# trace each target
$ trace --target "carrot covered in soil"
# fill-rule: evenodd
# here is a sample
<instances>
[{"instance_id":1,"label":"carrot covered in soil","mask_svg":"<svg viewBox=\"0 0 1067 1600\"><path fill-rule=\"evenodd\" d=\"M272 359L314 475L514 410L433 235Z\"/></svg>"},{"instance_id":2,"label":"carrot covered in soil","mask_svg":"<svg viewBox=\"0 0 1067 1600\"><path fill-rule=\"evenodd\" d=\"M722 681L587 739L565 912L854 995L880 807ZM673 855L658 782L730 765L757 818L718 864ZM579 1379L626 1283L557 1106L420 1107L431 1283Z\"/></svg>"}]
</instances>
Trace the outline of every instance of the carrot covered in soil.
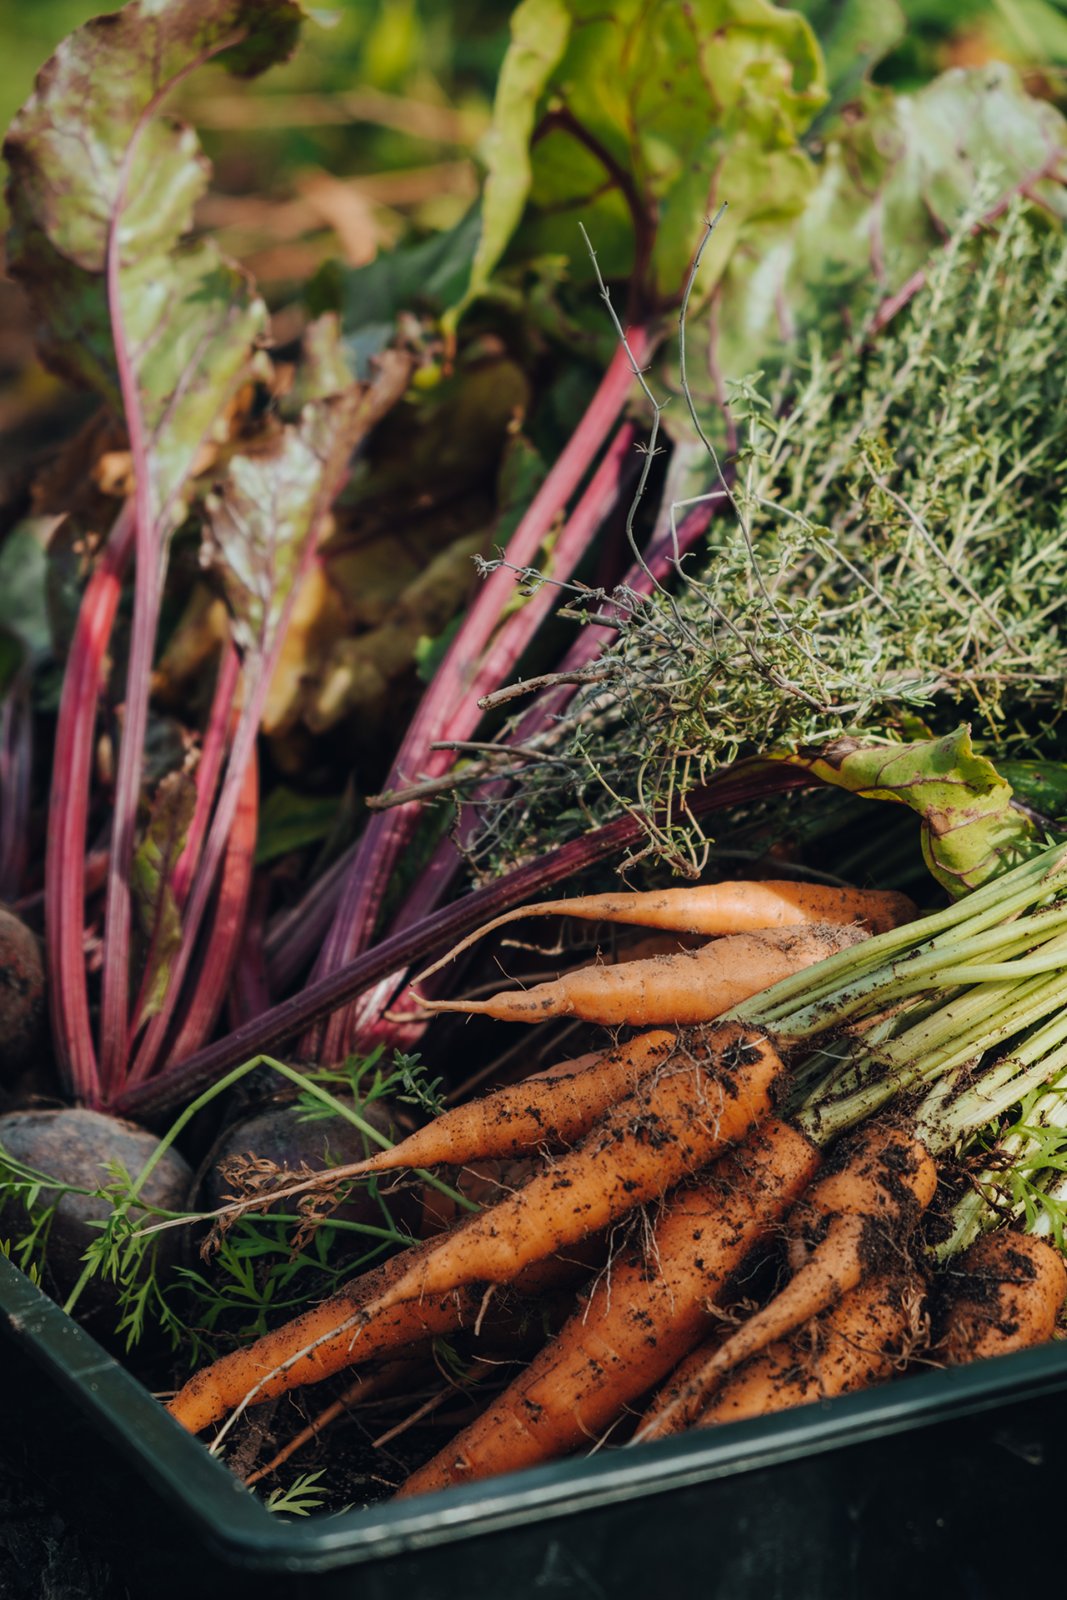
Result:
<instances>
[{"instance_id":1,"label":"carrot covered in soil","mask_svg":"<svg viewBox=\"0 0 1067 1600\"><path fill-rule=\"evenodd\" d=\"M803 1190L821 1162L815 1146L785 1123L772 1119L758 1127L735 1153L717 1161L699 1185L675 1189L647 1247L638 1238L612 1260L588 1299L494 1404L406 1483L399 1493L405 1496L514 1470L562 1456L610 1427L626 1405L649 1389L701 1338L709 1323L708 1303L720 1300L731 1277Z\"/></svg>"},{"instance_id":2,"label":"carrot covered in soil","mask_svg":"<svg viewBox=\"0 0 1067 1600\"><path fill-rule=\"evenodd\" d=\"M950 1364L963 1364L1050 1341L1067 1293L1067 1269L1059 1252L1039 1239L1007 1231L997 1231L983 1236L950 1266L942 1281L947 1287L947 1318L938 1353Z\"/></svg>"},{"instance_id":3,"label":"carrot covered in soil","mask_svg":"<svg viewBox=\"0 0 1067 1600\"><path fill-rule=\"evenodd\" d=\"M575 1015L587 1022L616 1026L693 1025L708 1021L775 984L868 938L858 926L836 926L823 923L732 935L700 949L607 966L586 966L524 991L504 992L484 1001L421 1001L426 1010L488 1015L498 1020L533 1023L549 1018Z\"/></svg>"},{"instance_id":4,"label":"carrot covered in soil","mask_svg":"<svg viewBox=\"0 0 1067 1600\"><path fill-rule=\"evenodd\" d=\"M774 1343L731 1373L711 1403L696 1420L697 1427L713 1426L789 1409L887 1381L910 1355L917 1335L922 1340L922 1325L915 1320L924 1294L920 1281L909 1276L876 1274L847 1294L833 1307L807 1322L788 1338Z\"/></svg>"},{"instance_id":5,"label":"carrot covered in soil","mask_svg":"<svg viewBox=\"0 0 1067 1600\"><path fill-rule=\"evenodd\" d=\"M590 895L520 906L484 924L416 978L416 983L447 964L474 943L501 927L532 916L553 915L658 928L668 931L711 936L721 936L810 923L840 925L860 923L871 936L915 920L919 911L908 897L894 891L862 891L787 881L756 881L641 892Z\"/></svg>"},{"instance_id":6,"label":"carrot covered in soil","mask_svg":"<svg viewBox=\"0 0 1067 1600\"><path fill-rule=\"evenodd\" d=\"M654 1030L614 1050L600 1053L576 1073L560 1072L528 1079L447 1111L397 1145L358 1164L331 1170L331 1179L397 1168L421 1168L439 1165L462 1165L472 1160L499 1159L533 1153L548 1145L572 1145L585 1135L611 1105L632 1091L641 1076L670 1054L675 1042L672 1034Z\"/></svg>"},{"instance_id":7,"label":"carrot covered in soil","mask_svg":"<svg viewBox=\"0 0 1067 1600\"><path fill-rule=\"evenodd\" d=\"M764 1120L772 1110L772 1094L783 1067L767 1040L740 1025L693 1031L676 1042L673 1055L640 1081L634 1093L615 1104L581 1145L533 1177L526 1187L446 1234L380 1268L377 1292L367 1294L363 1278L347 1318L337 1323L336 1299L265 1337L247 1351L236 1351L195 1376L171 1404L172 1412L195 1432L232 1407L325 1376L319 1353L329 1346L336 1367L364 1358L355 1348L366 1339L371 1355L396 1346L395 1322L421 1326L427 1304L440 1315L453 1294L472 1284L487 1285L513 1280L524 1269L602 1229L638 1205L660 1196ZM388 1327L388 1345L383 1347L381 1326Z\"/></svg>"},{"instance_id":8,"label":"carrot covered in soil","mask_svg":"<svg viewBox=\"0 0 1067 1600\"><path fill-rule=\"evenodd\" d=\"M715 1350L670 1406L636 1436L639 1441L670 1431L674 1414L690 1411L721 1382L724 1375L830 1306L888 1259L898 1266L905 1237L933 1197L937 1183L936 1165L921 1144L900 1129L871 1129L845 1142L838 1157L839 1167L817 1179L790 1215L790 1264L795 1274L786 1287Z\"/></svg>"},{"instance_id":9,"label":"carrot covered in soil","mask_svg":"<svg viewBox=\"0 0 1067 1600\"><path fill-rule=\"evenodd\" d=\"M504 1160L578 1142L611 1105L633 1089L642 1074L651 1070L674 1046L674 1035L655 1030L613 1050L594 1051L573 1061L562 1062L482 1098L447 1111L397 1145L357 1162L329 1169L330 1184L383 1170L467 1165L472 1162ZM223 1218L240 1215L320 1186L323 1174L316 1175L219 1208L211 1215Z\"/></svg>"},{"instance_id":10,"label":"carrot covered in soil","mask_svg":"<svg viewBox=\"0 0 1067 1600\"><path fill-rule=\"evenodd\" d=\"M373 1330L365 1329L358 1340L353 1339L353 1313L378 1299L390 1286L412 1270L413 1263L439 1247L440 1237L431 1238L359 1277L338 1294L245 1348L228 1354L193 1375L166 1408L191 1432L196 1434L240 1403L255 1384L272 1375L254 1397L255 1404L304 1385L316 1383L350 1366L365 1363L385 1353L411 1355L424 1341L476 1324L485 1298L483 1286L464 1285L455 1291L403 1303L375 1320ZM607 1258L607 1239L589 1238L567 1251L565 1258L552 1256L535 1263L508 1287L521 1298L537 1301L551 1290L578 1283ZM316 1348L281 1372L274 1372L287 1355L314 1342Z\"/></svg>"}]
</instances>

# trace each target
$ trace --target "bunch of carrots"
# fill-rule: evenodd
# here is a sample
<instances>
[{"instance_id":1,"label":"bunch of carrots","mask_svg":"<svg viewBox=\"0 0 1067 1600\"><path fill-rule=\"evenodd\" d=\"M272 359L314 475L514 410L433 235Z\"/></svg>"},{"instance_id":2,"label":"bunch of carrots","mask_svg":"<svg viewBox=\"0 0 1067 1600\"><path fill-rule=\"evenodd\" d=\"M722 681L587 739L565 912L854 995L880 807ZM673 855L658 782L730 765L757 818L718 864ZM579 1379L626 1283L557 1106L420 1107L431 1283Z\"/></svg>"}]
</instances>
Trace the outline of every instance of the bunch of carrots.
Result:
<instances>
[{"instance_id":1,"label":"bunch of carrots","mask_svg":"<svg viewBox=\"0 0 1067 1600\"><path fill-rule=\"evenodd\" d=\"M950 909L921 920L903 895L765 882L586 898L522 907L479 931L537 913L626 922L707 940L695 947L581 972L483 1002L426 1002L521 1022L565 1014L639 1032L629 1040L450 1110L394 1147L329 1174L331 1183L399 1169L526 1161L529 1177L482 1210L351 1282L341 1294L193 1375L168 1408L191 1433L219 1424L214 1450L248 1407L355 1366L369 1370L262 1474L357 1397L405 1380L436 1339L468 1327L478 1340L518 1307L571 1311L504 1391L399 1490L404 1497L515 1470L590 1447L628 1419L634 1442L766 1413L885 1381L916 1357L959 1363L1050 1339L1067 1293L1062 1255L1035 1235L999 1227L994 1209L963 1201L951 1218L952 1274L934 1277L922 1224L938 1189L938 1160L1032 1090L1044 1087L1040 1116L1052 1124L1067 1103L1067 900L1067 852L1057 846ZM220 1218L272 1203L322 1182L306 1177L222 1208ZM761 1271L772 1287L756 1308L742 1296Z\"/></svg>"}]
</instances>

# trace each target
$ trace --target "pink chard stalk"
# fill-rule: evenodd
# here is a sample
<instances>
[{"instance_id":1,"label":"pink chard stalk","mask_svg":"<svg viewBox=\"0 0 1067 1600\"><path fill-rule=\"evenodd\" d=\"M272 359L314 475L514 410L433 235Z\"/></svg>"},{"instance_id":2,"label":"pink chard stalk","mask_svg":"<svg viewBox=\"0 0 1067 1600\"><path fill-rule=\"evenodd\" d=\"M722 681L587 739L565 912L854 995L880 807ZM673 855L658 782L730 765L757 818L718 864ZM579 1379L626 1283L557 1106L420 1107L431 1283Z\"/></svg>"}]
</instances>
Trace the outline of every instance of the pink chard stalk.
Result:
<instances>
[{"instance_id":1,"label":"pink chard stalk","mask_svg":"<svg viewBox=\"0 0 1067 1600\"><path fill-rule=\"evenodd\" d=\"M43 328L41 357L65 378L95 389L127 425L135 488L87 588L67 668L57 732L45 898L51 1004L58 1060L70 1091L89 1105L108 1103L124 1086L129 1042L129 956L137 887L132 876L152 662L170 535L187 514L190 478L220 437L228 402L253 371L257 342L266 331L266 310L247 279L208 242L182 244L209 173L190 129L157 115L167 95L196 68L217 57L233 72L249 76L288 56L297 40L301 12L290 0L193 0L152 8L135 1L113 17L96 19L73 33L40 72L35 93L13 123L3 150L11 170L8 269L27 286ZM133 622L108 871L98 1066L91 1029L82 951L85 839L95 713L103 662L130 555L136 559ZM173 889L148 872L155 919L147 938L150 956L163 949L161 930L173 913ZM95 159L72 162L70 151L91 145Z\"/></svg>"}]
</instances>

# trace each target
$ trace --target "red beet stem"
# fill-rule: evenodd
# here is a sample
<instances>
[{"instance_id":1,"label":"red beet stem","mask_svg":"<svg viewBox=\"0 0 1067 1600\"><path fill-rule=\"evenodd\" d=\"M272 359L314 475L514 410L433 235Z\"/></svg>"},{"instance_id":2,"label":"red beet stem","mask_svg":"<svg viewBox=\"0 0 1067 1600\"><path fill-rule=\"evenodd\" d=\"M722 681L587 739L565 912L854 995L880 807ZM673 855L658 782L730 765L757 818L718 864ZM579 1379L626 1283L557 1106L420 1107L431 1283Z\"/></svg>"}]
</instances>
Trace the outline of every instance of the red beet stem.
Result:
<instances>
[{"instance_id":1,"label":"red beet stem","mask_svg":"<svg viewBox=\"0 0 1067 1600\"><path fill-rule=\"evenodd\" d=\"M232 979L227 996L227 1013L229 1028L233 1030L268 1011L272 1004L264 952L264 932L272 885L269 871L261 868L254 874L245 922Z\"/></svg>"},{"instance_id":2,"label":"red beet stem","mask_svg":"<svg viewBox=\"0 0 1067 1600\"><path fill-rule=\"evenodd\" d=\"M17 901L27 863L29 843L28 832L33 754L31 691L33 660L28 660L18 671L4 699L0 740L0 900L9 903Z\"/></svg>"},{"instance_id":3,"label":"red beet stem","mask_svg":"<svg viewBox=\"0 0 1067 1600\"><path fill-rule=\"evenodd\" d=\"M210 716L196 773L197 797L195 810L185 847L175 869L172 888L179 911L183 909L199 863L224 759L232 721L233 704L240 672L240 659L232 639L227 637L220 661Z\"/></svg>"},{"instance_id":4,"label":"red beet stem","mask_svg":"<svg viewBox=\"0 0 1067 1600\"><path fill-rule=\"evenodd\" d=\"M103 555L83 594L66 668L56 729L46 854L45 917L49 1004L56 1061L67 1092L91 1107L100 1103L100 1085L90 1022L83 948L86 832L97 704L103 659L108 646L125 575L133 551L135 522L132 503L127 501L116 520Z\"/></svg>"}]
</instances>

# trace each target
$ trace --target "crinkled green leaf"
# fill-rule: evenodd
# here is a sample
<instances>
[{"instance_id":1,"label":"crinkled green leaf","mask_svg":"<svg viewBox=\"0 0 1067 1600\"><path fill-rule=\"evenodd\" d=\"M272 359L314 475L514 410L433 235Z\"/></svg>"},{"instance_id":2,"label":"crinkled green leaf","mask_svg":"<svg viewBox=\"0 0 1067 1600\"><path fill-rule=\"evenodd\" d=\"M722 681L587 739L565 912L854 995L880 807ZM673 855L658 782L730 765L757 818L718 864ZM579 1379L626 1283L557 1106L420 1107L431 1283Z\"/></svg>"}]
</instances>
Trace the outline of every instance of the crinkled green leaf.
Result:
<instances>
[{"instance_id":1,"label":"crinkled green leaf","mask_svg":"<svg viewBox=\"0 0 1067 1600\"><path fill-rule=\"evenodd\" d=\"M143 842L134 855L129 883L146 966L142 987L142 1002L134 1025L135 1031L161 1009L166 993L172 961L182 942L181 920L171 885L175 868L185 844L196 805L196 786L189 774L174 771L161 779Z\"/></svg>"},{"instance_id":2,"label":"crinkled green leaf","mask_svg":"<svg viewBox=\"0 0 1067 1600\"><path fill-rule=\"evenodd\" d=\"M532 183L530 144L537 108L549 78L564 54L571 28L571 8L562 0L522 0L511 18L512 41L504 61L498 83L493 124L482 145L488 169L484 190L480 236L471 271L467 299L484 289L520 221Z\"/></svg>"},{"instance_id":3,"label":"crinkled green leaf","mask_svg":"<svg viewBox=\"0 0 1067 1600\"><path fill-rule=\"evenodd\" d=\"M1026 817L1012 805L1013 788L986 758L974 754L966 724L947 737L904 745L870 744L845 737L817 751L804 750L781 758L791 765L803 767L822 780L864 797L906 804L921 815L923 856L935 879L957 899L998 876L1043 847L1044 840L1035 833Z\"/></svg>"},{"instance_id":4,"label":"crinkled green leaf","mask_svg":"<svg viewBox=\"0 0 1067 1600\"><path fill-rule=\"evenodd\" d=\"M291 0L135 0L119 12L91 20L65 40L39 74L35 93L13 122L3 149L12 173L7 195L14 225L8 239L8 270L25 284L41 322L41 357L64 377L96 389L113 409L121 411L106 280L109 239L118 227L119 271L118 300L147 432L153 511L167 532L183 515L181 492L196 457L246 373L255 341L266 329L266 310L246 275L225 260L211 243L182 244L210 172L193 131L175 119L154 114L167 92L195 67L216 56L233 71L251 74L285 57L295 44L301 12Z\"/></svg>"},{"instance_id":5,"label":"crinkled green leaf","mask_svg":"<svg viewBox=\"0 0 1067 1600\"><path fill-rule=\"evenodd\" d=\"M622 0L609 11L589 0L525 0L513 17L513 41L502 71L487 149L490 171L483 200L482 233L467 299L482 291L508 246L517 255L567 254L577 279L590 275L577 224L585 223L607 277L636 274L648 308L676 301L711 210L727 199L731 206L705 257L701 282L706 291L751 228L798 214L814 181L814 170L795 142L825 99L823 67L815 39L805 19L760 0L695 0L682 7L673 0Z\"/></svg>"},{"instance_id":6,"label":"crinkled green leaf","mask_svg":"<svg viewBox=\"0 0 1067 1600\"><path fill-rule=\"evenodd\" d=\"M290 0L135 0L116 13L92 19L65 39L39 73L35 93L15 119L3 150L16 182L26 195L33 215L61 253L89 271L102 272L123 182L124 164L135 133L172 86L200 63L217 56L228 39L235 42L221 62L246 76L288 57L296 43L302 11ZM121 247L124 264L164 248L189 228L193 204L205 186L208 170L192 131L172 118L159 118L143 129L130 170L121 228Z\"/></svg>"}]
</instances>

